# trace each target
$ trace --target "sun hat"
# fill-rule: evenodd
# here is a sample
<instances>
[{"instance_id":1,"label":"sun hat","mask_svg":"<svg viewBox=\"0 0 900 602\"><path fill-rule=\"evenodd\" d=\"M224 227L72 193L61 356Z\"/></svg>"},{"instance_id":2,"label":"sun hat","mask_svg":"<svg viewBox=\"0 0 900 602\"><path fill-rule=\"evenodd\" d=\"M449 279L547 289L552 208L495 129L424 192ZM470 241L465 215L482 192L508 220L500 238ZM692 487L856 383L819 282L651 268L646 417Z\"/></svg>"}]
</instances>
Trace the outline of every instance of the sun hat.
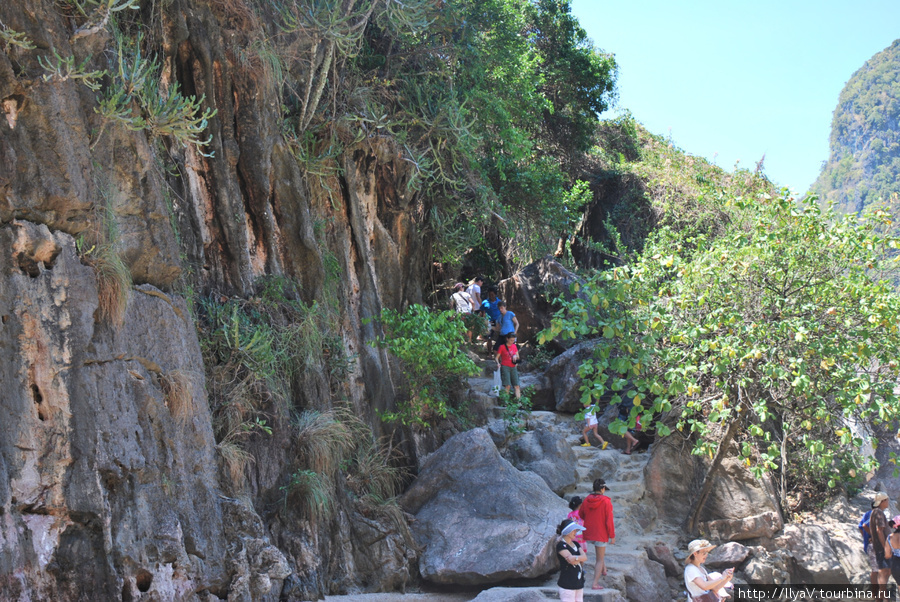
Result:
<instances>
[{"instance_id":1,"label":"sun hat","mask_svg":"<svg viewBox=\"0 0 900 602\"><path fill-rule=\"evenodd\" d=\"M586 528L573 521L565 527L563 529L560 534L564 536L574 531L584 531Z\"/></svg>"},{"instance_id":2,"label":"sun hat","mask_svg":"<svg viewBox=\"0 0 900 602\"><path fill-rule=\"evenodd\" d=\"M884 500L888 500L889 498L887 494L883 492L876 492L875 497L872 503L872 508L878 507Z\"/></svg>"},{"instance_id":3,"label":"sun hat","mask_svg":"<svg viewBox=\"0 0 900 602\"><path fill-rule=\"evenodd\" d=\"M466 285L465 284L461 282L457 282L454 286L454 289L457 290L460 288L465 288Z\"/></svg>"},{"instance_id":4,"label":"sun hat","mask_svg":"<svg viewBox=\"0 0 900 602\"><path fill-rule=\"evenodd\" d=\"M900 527L900 515L897 515L892 518L890 522L892 527L896 530Z\"/></svg>"},{"instance_id":5,"label":"sun hat","mask_svg":"<svg viewBox=\"0 0 900 602\"><path fill-rule=\"evenodd\" d=\"M693 554L699 551L716 548L716 546L712 544L707 540L703 539L692 540L688 545L688 559L690 559Z\"/></svg>"}]
</instances>

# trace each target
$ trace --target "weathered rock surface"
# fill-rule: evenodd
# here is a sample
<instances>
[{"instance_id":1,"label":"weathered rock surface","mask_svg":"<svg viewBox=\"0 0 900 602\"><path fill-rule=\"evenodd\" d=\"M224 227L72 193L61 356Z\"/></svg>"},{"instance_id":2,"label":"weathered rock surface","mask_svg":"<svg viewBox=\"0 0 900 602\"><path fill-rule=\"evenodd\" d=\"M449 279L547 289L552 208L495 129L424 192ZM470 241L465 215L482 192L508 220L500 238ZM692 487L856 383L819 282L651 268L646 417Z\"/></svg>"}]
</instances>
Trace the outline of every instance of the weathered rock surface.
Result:
<instances>
[{"instance_id":1,"label":"weathered rock surface","mask_svg":"<svg viewBox=\"0 0 900 602\"><path fill-rule=\"evenodd\" d=\"M471 602L545 602L549 599L543 593L537 590L529 589L521 590L523 589L497 587L480 592Z\"/></svg>"},{"instance_id":2,"label":"weathered rock surface","mask_svg":"<svg viewBox=\"0 0 900 602\"><path fill-rule=\"evenodd\" d=\"M581 396L581 379L578 375L578 369L582 363L592 355L597 342L585 341L574 346L552 360L545 372L543 378L552 392L555 410L560 412L577 413L583 409L583 405L580 400Z\"/></svg>"},{"instance_id":3,"label":"weathered rock surface","mask_svg":"<svg viewBox=\"0 0 900 602\"><path fill-rule=\"evenodd\" d=\"M792 561L789 551L778 549L770 552L761 546L752 547L753 554L743 567L736 574L742 577L747 583L756 584L770 584L777 585L791 582L790 568Z\"/></svg>"},{"instance_id":4,"label":"weathered rock surface","mask_svg":"<svg viewBox=\"0 0 900 602\"><path fill-rule=\"evenodd\" d=\"M93 269L78 261L73 237L22 221L1 226L0 232L0 320L0 380L6 389L0 401L0 508L2 512L0 555L5 591L13 598L81 599L86 591L107 599L150 592L164 600L198 590L246 592L245 599L260 598L289 573L282 555L268 543L263 529L223 528L226 521L216 480L215 444L205 402L203 367L194 329L184 302L147 285L132 290L121 327L97 322L98 282ZM178 399L165 395L162 380L174 374L184 375L185 390ZM252 576L252 582L236 582L242 573Z\"/></svg>"},{"instance_id":5,"label":"weathered rock surface","mask_svg":"<svg viewBox=\"0 0 900 602\"><path fill-rule=\"evenodd\" d=\"M649 559L662 565L667 577L679 577L683 575L684 567L677 562L670 548L662 543L657 543L645 548ZM708 567L709 562L705 563Z\"/></svg>"},{"instance_id":6,"label":"weathered rock surface","mask_svg":"<svg viewBox=\"0 0 900 602\"><path fill-rule=\"evenodd\" d=\"M717 547L711 551L704 565L709 568L732 567L738 566L746 560L751 551L745 546L736 542L728 542Z\"/></svg>"},{"instance_id":7,"label":"weathered rock surface","mask_svg":"<svg viewBox=\"0 0 900 602\"><path fill-rule=\"evenodd\" d=\"M250 45L241 15L222 3L173 0L157 6L152 35L163 88L177 83L183 93L203 97L203 108L217 111L202 136L211 138L206 153L101 120L96 95L75 78L46 78L38 58L53 60L49 48L92 69L105 68L116 44L107 30L81 37L72 34L81 21L52 0L0 1L0 22L36 43L33 50L5 47L0 54L0 345L0 425L0 590L4 595L74 601L89 592L98 599L226 596L279 597L284 579L286 600L314 597L361 582L372 588L402 586L398 579L378 575L383 566L397 567L397 576L410 561L402 537L368 524L346 534L347 551L312 533L305 520L279 525L268 509L279 496L291 458L284 431L246 446L257 461L248 475L249 508L263 509L263 527L245 543L220 502L216 451L196 331L187 304L173 291L247 297L255 293L261 276L284 276L297 282L303 301L336 307L336 341L351 358L337 398L331 396L328 374L307 376L292 402L297 409L330 407L333 398L344 399L377 436L385 434L374 412L392 408L396 400L392 365L385 351L368 344L380 331L364 319L422 298L428 241L415 234L419 200L405 186L414 172L395 147L380 137L351 146L335 159L341 170L326 183L335 195L315 194L282 134L279 95L244 52ZM122 324L97 321L98 275L89 265L92 241L102 234L135 281ZM160 380L173 375L190 384L189 405L168 404ZM441 438L399 442L413 460L434 450ZM292 571L290 576L264 543L267 530ZM84 265L75 252L75 239L83 240Z\"/></svg>"},{"instance_id":8,"label":"weathered rock surface","mask_svg":"<svg viewBox=\"0 0 900 602\"><path fill-rule=\"evenodd\" d=\"M560 496L574 488L576 484L575 456L564 435L551 426L540 424L533 430L527 431L509 443L507 457L516 468L533 472L539 475L553 492Z\"/></svg>"},{"instance_id":9,"label":"weathered rock surface","mask_svg":"<svg viewBox=\"0 0 900 602\"><path fill-rule=\"evenodd\" d=\"M725 459L714 483L712 491L700 515L701 529L719 541L739 540L772 535L781 529L783 523L771 483L758 480L734 457ZM653 445L646 480L650 497L656 505L660 519L671 524L681 524L687 519L708 468L708 461L691 454L689 445L675 437L659 440Z\"/></svg>"},{"instance_id":10,"label":"weathered rock surface","mask_svg":"<svg viewBox=\"0 0 900 602\"><path fill-rule=\"evenodd\" d=\"M742 518L726 519L704 522L699 523L700 532L707 533L715 540L745 540L763 537L771 537L782 528L779 512L770 511Z\"/></svg>"},{"instance_id":11,"label":"weathered rock surface","mask_svg":"<svg viewBox=\"0 0 900 602\"><path fill-rule=\"evenodd\" d=\"M499 297L506 301L509 309L515 313L519 323L519 341L533 340L538 332L549 327L554 310L551 301L559 295L571 297L570 285L578 281L577 276L551 257L546 257L526 266L512 277L498 283Z\"/></svg>"},{"instance_id":12,"label":"weathered rock surface","mask_svg":"<svg viewBox=\"0 0 900 602\"><path fill-rule=\"evenodd\" d=\"M633 602L639 602L647 600L665 600L669 598L670 594L663 565L651 560L643 553L637 562L633 563L629 570L625 575L625 590L627 599Z\"/></svg>"},{"instance_id":13,"label":"weathered rock surface","mask_svg":"<svg viewBox=\"0 0 900 602\"><path fill-rule=\"evenodd\" d=\"M501 457L488 433L479 428L454 436L426 460L418 477L401 499L402 508L416 517L411 530L422 551L419 569L422 577L434 583L475 585L495 583L512 578L534 578L555 570L558 565L554 555L555 528L568 511L566 503L549 490L543 480L535 474L518 470Z\"/></svg>"},{"instance_id":14,"label":"weathered rock surface","mask_svg":"<svg viewBox=\"0 0 900 602\"><path fill-rule=\"evenodd\" d=\"M800 582L820 584L834 583L836 584L849 583L848 577L840 564L837 553L832 546L829 535L823 527L816 525L791 525L785 527L782 535L776 539L776 545L790 552L795 564L794 572Z\"/></svg>"}]
</instances>

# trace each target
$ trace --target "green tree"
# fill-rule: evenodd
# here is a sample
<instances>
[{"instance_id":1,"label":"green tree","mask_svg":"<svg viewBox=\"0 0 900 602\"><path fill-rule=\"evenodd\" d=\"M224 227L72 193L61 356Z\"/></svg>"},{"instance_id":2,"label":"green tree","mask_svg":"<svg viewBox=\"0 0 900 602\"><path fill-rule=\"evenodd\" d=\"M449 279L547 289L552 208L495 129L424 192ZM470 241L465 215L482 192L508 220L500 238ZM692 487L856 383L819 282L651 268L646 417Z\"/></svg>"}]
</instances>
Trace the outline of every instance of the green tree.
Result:
<instances>
[{"instance_id":1,"label":"green tree","mask_svg":"<svg viewBox=\"0 0 900 602\"><path fill-rule=\"evenodd\" d=\"M713 239L702 234L685 240L666 228L653 236L634 264L598 273L584 284L585 294L569 302L542 337L599 337L595 353L580 368L584 404L612 394L613 402L633 403L630 425L641 414L643 425L655 424L658 435L680 434L694 441L694 454L708 455L713 461L690 523L692 531L712 484L712 476L733 444L755 475L775 471L784 510L797 509L788 492L810 491L857 479L873 468L873 462L858 453L868 424L890 424L900 416L900 406L895 390L898 376L900 300L890 281L896 264L897 239L880 234L891 222L886 212L837 218L831 208L822 209L813 197L798 203L785 193L778 198L732 199L724 204L732 220L726 233ZM610 429L619 433L629 426L617 421Z\"/></svg>"},{"instance_id":2,"label":"green tree","mask_svg":"<svg viewBox=\"0 0 900 602\"><path fill-rule=\"evenodd\" d=\"M421 305L412 305L403 312L387 309L382 310L380 319L385 334L374 343L380 347L385 348L400 361L406 381L404 396L397 404L397 411L381 414L382 420L390 422L399 421L406 425L412 424L427 428L436 417L445 418L452 409L452 392L460 388L461 380L478 372L478 367L463 351L465 326L458 313L451 311L436 312Z\"/></svg>"},{"instance_id":3,"label":"green tree","mask_svg":"<svg viewBox=\"0 0 900 602\"><path fill-rule=\"evenodd\" d=\"M486 227L499 227L511 237L525 221L547 224L558 216L576 181L569 164L589 149L599 112L607 108L614 96L616 72L615 58L596 49L572 16L568 0L522 2L518 0L454 0L444 3L431 16L431 26L416 35L401 35L375 22L367 29L364 48L355 64L373 99L381 107L373 112L384 115L385 129L402 142L421 175L415 183L427 198L440 259L456 258L481 237ZM557 231L547 227L534 230L546 234L540 244L519 245L530 256L549 251Z\"/></svg>"}]
</instances>

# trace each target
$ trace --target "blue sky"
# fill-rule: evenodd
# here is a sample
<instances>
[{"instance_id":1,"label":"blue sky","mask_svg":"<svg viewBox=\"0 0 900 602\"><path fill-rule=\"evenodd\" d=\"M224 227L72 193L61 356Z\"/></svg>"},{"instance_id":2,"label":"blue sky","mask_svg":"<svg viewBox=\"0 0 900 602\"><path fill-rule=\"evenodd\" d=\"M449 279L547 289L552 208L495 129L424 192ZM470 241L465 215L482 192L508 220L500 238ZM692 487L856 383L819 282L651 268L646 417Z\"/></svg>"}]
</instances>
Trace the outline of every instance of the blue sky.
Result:
<instances>
[{"instance_id":1,"label":"blue sky","mask_svg":"<svg viewBox=\"0 0 900 602\"><path fill-rule=\"evenodd\" d=\"M813 183L828 155L831 117L844 84L865 61L900 37L900 0L817 1L795 0L744 2L697 0L678 2L655 0L572 0L572 10L597 47L615 54L619 67L618 110L627 109L654 134L671 135L674 143L685 151L714 160L717 165L730 170L738 159L741 166L751 168L765 155L765 173L776 183L803 193Z\"/></svg>"}]
</instances>

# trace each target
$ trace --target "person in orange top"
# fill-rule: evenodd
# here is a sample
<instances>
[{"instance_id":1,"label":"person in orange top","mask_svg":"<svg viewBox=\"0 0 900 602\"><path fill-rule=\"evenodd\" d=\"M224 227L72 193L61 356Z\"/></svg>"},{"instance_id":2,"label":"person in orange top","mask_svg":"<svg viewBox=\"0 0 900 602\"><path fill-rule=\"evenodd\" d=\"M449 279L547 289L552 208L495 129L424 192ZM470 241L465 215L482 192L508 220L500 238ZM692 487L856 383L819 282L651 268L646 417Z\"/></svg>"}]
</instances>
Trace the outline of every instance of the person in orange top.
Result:
<instances>
[{"instance_id":1,"label":"person in orange top","mask_svg":"<svg viewBox=\"0 0 900 602\"><path fill-rule=\"evenodd\" d=\"M583 502L578 511L579 516L583 518L586 530L583 535L586 545L593 545L597 556L595 566L592 589L602 589L599 585L599 578L607 574L605 562L605 553L607 544L615 545L615 534L612 503L609 497L604 494L608 490L603 479L596 479L593 484L593 491Z\"/></svg>"}]
</instances>

